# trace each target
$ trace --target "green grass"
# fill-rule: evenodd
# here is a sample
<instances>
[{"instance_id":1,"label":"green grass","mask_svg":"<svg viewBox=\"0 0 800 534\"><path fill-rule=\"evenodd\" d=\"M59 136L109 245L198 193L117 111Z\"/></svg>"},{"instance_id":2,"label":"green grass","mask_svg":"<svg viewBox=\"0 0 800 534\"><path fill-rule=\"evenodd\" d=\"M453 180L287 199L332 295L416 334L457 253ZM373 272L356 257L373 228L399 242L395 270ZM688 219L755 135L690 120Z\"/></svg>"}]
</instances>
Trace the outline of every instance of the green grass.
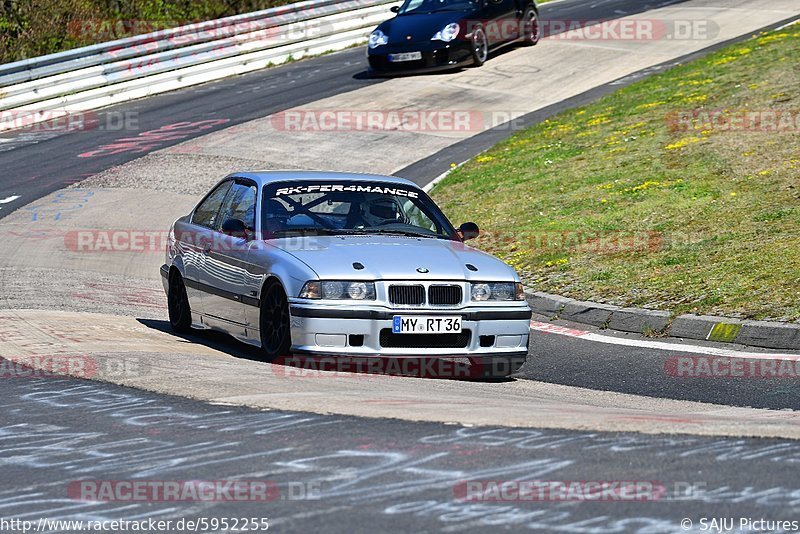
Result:
<instances>
[{"instance_id":1,"label":"green grass","mask_svg":"<svg viewBox=\"0 0 800 534\"><path fill-rule=\"evenodd\" d=\"M0 1L0 63L5 63L159 30L287 4L293 0L68 0Z\"/></svg>"},{"instance_id":2,"label":"green grass","mask_svg":"<svg viewBox=\"0 0 800 534\"><path fill-rule=\"evenodd\" d=\"M686 110L800 110L800 24L779 31L764 33L685 65L635 83L582 108L570 110L515 135L457 169L435 188L433 195L453 221L475 220L486 234L473 243L513 264L530 288L582 299L680 312L708 313L739 317L796 320L800 317L800 134L796 129L765 133L725 130L694 122L686 129L674 129L675 112Z\"/></svg>"}]
</instances>

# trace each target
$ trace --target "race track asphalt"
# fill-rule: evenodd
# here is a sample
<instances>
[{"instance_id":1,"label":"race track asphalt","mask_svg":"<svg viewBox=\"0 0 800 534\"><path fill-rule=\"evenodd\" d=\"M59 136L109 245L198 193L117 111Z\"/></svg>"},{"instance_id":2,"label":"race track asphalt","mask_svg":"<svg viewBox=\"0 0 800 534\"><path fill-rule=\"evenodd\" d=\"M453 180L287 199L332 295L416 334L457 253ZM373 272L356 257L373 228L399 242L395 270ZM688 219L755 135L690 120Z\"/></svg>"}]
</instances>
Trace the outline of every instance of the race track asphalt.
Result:
<instances>
[{"instance_id":1,"label":"race track asphalt","mask_svg":"<svg viewBox=\"0 0 800 534\"><path fill-rule=\"evenodd\" d=\"M796 520L799 506L795 467L800 457L800 445L796 441L542 430L418 423L218 406L78 379L20 378L4 384L0 436L3 487L0 491L0 518L33 521L173 520L268 518L270 532L455 532L518 531L588 533L626 532L648 534L681 532L681 520L690 519L699 533L702 518L736 518L737 528L741 519ZM160 502L145 492L134 498L124 490L126 483L200 482L230 480L270 484L269 502L246 490L228 502L192 502L191 494ZM488 501L480 501L474 488L466 501L465 484L516 481L565 484L573 487L568 499L557 491L522 498L512 492L487 494ZM638 499L583 497L592 483L645 483ZM80 532L54 523L38 532ZM89 482L87 493L79 493L82 482Z\"/></svg>"},{"instance_id":2,"label":"race track asphalt","mask_svg":"<svg viewBox=\"0 0 800 534\"><path fill-rule=\"evenodd\" d=\"M560 532L679 532L681 518L691 518L696 530L702 517L785 519L797 519L800 503L793 469L800 457L797 441L744 437L702 437L675 412L672 435L528 428L453 424L400 420L404 416L364 417L220 406L189 399L73 378L16 378L3 381L0 422L0 456L3 467L0 516L30 519L268 517L272 529L285 532L323 530L334 532L530 530ZM386 82L365 77L363 50L359 48L98 111L98 122L133 112L140 131L153 131L175 122L220 121L211 129L190 131L183 138L165 139L128 151L84 159L77 155L131 136L131 132L94 129L76 132L7 133L0 136L0 199L19 195L19 199L0 205L0 218L67 185L161 149L287 109ZM710 343L694 343L682 351L590 341L532 330L531 353L518 382L539 382L650 397L769 409L792 425L800 399L795 379L677 378L666 371L669 359L694 354L693 345L768 353ZM85 480L269 480L281 487L281 498L269 503L78 502L66 493L70 482ZM516 502L464 503L454 499L453 487L465 480L535 480L559 481L658 481L667 491L655 502ZM601 19L634 14L677 2L597 1L565 0L541 7L546 18ZM243 367L248 352L237 343L213 334L199 334L192 342L237 356L219 364ZM407 168L421 183L435 175L451 157L449 153ZM404 399L393 409L437 410L434 398L421 408ZM289 490L318 492L319 498L291 500ZM603 335L617 339L648 341L641 336L603 331ZM431 391L435 383L419 388L419 380L409 379L410 390ZM198 367L212 363L210 348ZM452 391L459 384L447 383L440 388ZM563 324L597 333L592 327ZM530 404L531 417L536 416L537 405Z\"/></svg>"}]
</instances>

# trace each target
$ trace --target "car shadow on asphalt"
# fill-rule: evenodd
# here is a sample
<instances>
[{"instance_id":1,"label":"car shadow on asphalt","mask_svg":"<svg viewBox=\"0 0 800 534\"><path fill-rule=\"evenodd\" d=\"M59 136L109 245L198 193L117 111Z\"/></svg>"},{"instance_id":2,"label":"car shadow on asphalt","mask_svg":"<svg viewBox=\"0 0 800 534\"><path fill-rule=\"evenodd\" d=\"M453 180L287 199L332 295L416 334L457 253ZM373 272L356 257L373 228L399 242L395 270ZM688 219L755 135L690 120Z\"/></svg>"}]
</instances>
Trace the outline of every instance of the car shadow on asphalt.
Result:
<instances>
[{"instance_id":1,"label":"car shadow on asphalt","mask_svg":"<svg viewBox=\"0 0 800 534\"><path fill-rule=\"evenodd\" d=\"M429 72L424 71L408 73L391 73L381 74L373 73L366 69L353 75L352 78L356 80L370 80L379 79L386 80L394 78L410 78L424 76L430 76L435 77L467 71L480 68L472 66L458 66L450 69L440 70ZM484 66L491 66L493 60L521 47L520 45L508 45L491 51L488 56Z\"/></svg>"},{"instance_id":2,"label":"car shadow on asphalt","mask_svg":"<svg viewBox=\"0 0 800 534\"><path fill-rule=\"evenodd\" d=\"M384 375L396 377L443 380L491 382L514 382L514 378L488 378L482 375L484 370L479 364L470 363L466 358L367 357L347 355L315 356L311 355L293 354L267 362L260 349L240 341L224 333L212 330L195 330L189 334L180 334L173 332L168 321L152 319L138 318L138 322L146 327L192 343L197 343L241 359L256 361L275 366L276 375L296 377L364 375Z\"/></svg>"},{"instance_id":3,"label":"car shadow on asphalt","mask_svg":"<svg viewBox=\"0 0 800 534\"><path fill-rule=\"evenodd\" d=\"M146 327L192 343L199 344L230 355L238 358L255 361L264 361L263 356L259 348L244 343L224 333L213 330L194 330L189 334L178 334L172 330L169 321L153 319L137 318L138 322Z\"/></svg>"}]
</instances>

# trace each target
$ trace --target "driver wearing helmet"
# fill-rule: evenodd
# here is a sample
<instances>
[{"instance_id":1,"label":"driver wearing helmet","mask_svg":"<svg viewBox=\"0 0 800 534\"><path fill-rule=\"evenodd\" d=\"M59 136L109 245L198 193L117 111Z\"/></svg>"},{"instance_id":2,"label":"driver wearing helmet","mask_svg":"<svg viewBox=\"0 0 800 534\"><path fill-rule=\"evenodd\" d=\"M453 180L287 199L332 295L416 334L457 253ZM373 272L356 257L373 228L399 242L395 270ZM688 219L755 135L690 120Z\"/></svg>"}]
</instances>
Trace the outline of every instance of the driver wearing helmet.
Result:
<instances>
[{"instance_id":1,"label":"driver wearing helmet","mask_svg":"<svg viewBox=\"0 0 800 534\"><path fill-rule=\"evenodd\" d=\"M373 227L395 223L406 223L407 221L400 206L395 199L384 197L378 197L363 201L360 206L361 215L366 227Z\"/></svg>"},{"instance_id":2,"label":"driver wearing helmet","mask_svg":"<svg viewBox=\"0 0 800 534\"><path fill-rule=\"evenodd\" d=\"M286 229L288 220L291 215L283 203L274 199L269 199L266 203L264 211L265 221L265 228L268 233L280 232Z\"/></svg>"}]
</instances>

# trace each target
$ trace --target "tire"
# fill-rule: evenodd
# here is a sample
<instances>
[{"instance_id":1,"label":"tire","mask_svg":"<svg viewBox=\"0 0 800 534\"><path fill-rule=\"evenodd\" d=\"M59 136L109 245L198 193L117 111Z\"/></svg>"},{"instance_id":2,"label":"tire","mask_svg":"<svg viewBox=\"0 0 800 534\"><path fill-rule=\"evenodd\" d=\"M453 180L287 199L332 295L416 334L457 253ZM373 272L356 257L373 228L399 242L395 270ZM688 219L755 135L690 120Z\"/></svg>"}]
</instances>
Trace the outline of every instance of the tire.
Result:
<instances>
[{"instance_id":1,"label":"tire","mask_svg":"<svg viewBox=\"0 0 800 534\"><path fill-rule=\"evenodd\" d=\"M181 275L178 271L173 269L169 277L168 298L168 310L170 325L173 331L177 333L185 334L190 332L192 323L191 312L185 285Z\"/></svg>"},{"instance_id":2,"label":"tire","mask_svg":"<svg viewBox=\"0 0 800 534\"><path fill-rule=\"evenodd\" d=\"M259 320L262 352L266 360L270 361L280 356L288 356L291 345L289 306L287 296L278 282L272 281L267 284L263 290L261 298L260 321Z\"/></svg>"},{"instance_id":3,"label":"tire","mask_svg":"<svg viewBox=\"0 0 800 534\"><path fill-rule=\"evenodd\" d=\"M484 31L482 28L477 28L472 32L471 45L473 60L473 67L479 67L483 65L488 57L488 40Z\"/></svg>"},{"instance_id":4,"label":"tire","mask_svg":"<svg viewBox=\"0 0 800 534\"><path fill-rule=\"evenodd\" d=\"M537 44L541 37L541 28L537 11L532 6L528 6L523 14L522 23L523 30L521 38L521 43L526 46L533 46Z\"/></svg>"}]
</instances>

